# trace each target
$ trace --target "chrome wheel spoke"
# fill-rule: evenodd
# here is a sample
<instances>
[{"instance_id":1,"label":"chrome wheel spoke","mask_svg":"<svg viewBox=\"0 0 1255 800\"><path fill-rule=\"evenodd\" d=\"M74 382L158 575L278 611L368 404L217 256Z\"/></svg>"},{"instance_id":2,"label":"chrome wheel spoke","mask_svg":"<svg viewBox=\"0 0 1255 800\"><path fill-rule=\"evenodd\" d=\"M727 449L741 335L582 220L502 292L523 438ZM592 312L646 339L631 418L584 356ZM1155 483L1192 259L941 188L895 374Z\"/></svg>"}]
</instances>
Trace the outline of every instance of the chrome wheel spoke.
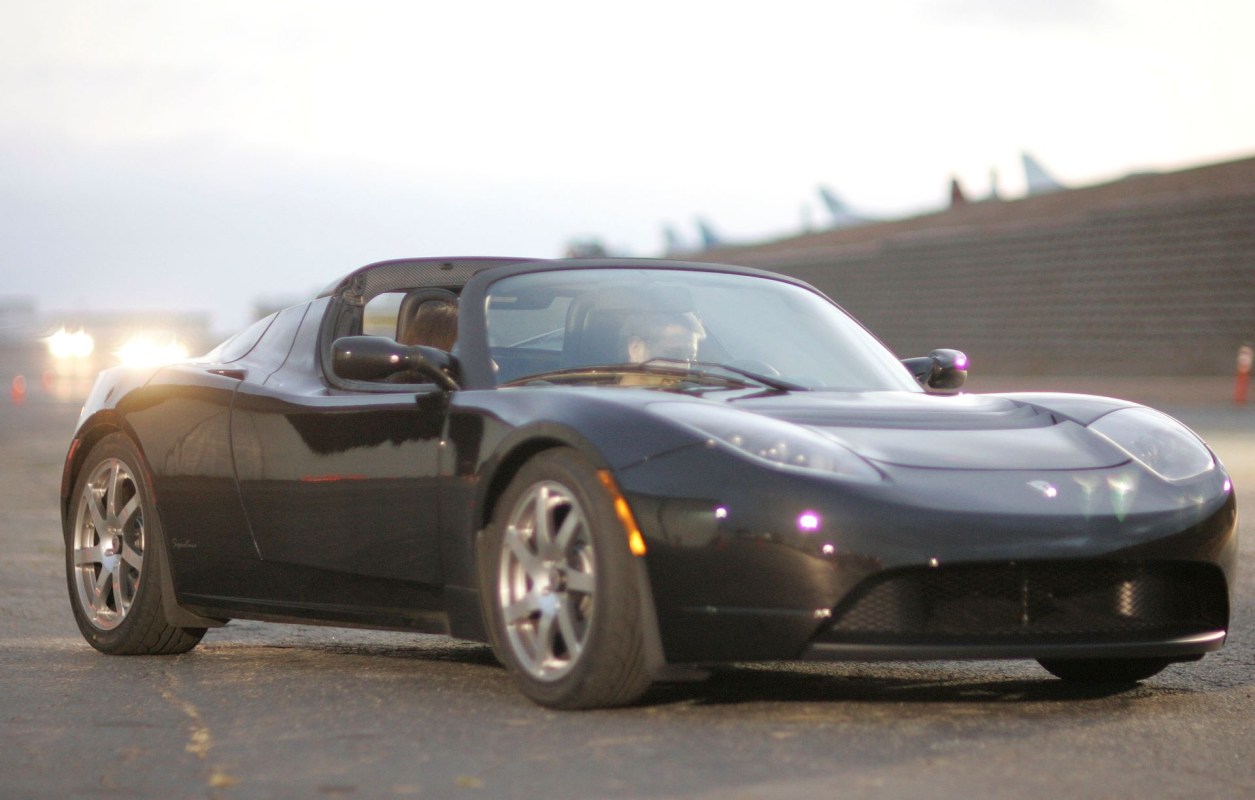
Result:
<instances>
[{"instance_id":1,"label":"chrome wheel spoke","mask_svg":"<svg viewBox=\"0 0 1255 800\"><path fill-rule=\"evenodd\" d=\"M507 530L505 538L508 551L517 561L520 567L529 575L535 575L543 569L543 563L531 550L525 538L516 526L511 525Z\"/></svg>"},{"instance_id":2,"label":"chrome wheel spoke","mask_svg":"<svg viewBox=\"0 0 1255 800\"><path fill-rule=\"evenodd\" d=\"M552 497L548 487L541 486L538 491L534 506L533 526L535 547L537 555L543 559L552 558L554 549L551 522L551 512L557 500Z\"/></svg>"},{"instance_id":3,"label":"chrome wheel spoke","mask_svg":"<svg viewBox=\"0 0 1255 800\"><path fill-rule=\"evenodd\" d=\"M554 659L555 643L554 639L556 631L555 624L555 614L553 609L546 610L542 609L536 628L536 642L537 646L535 656L539 662L539 666L543 668L544 664Z\"/></svg>"},{"instance_id":4,"label":"chrome wheel spoke","mask_svg":"<svg viewBox=\"0 0 1255 800\"><path fill-rule=\"evenodd\" d=\"M140 497L138 493L133 496L119 512L117 516L116 525L121 529L125 530L129 524L133 516L140 506Z\"/></svg>"},{"instance_id":5,"label":"chrome wheel spoke","mask_svg":"<svg viewBox=\"0 0 1255 800\"><path fill-rule=\"evenodd\" d=\"M129 566L134 569L137 573L141 570L143 561L143 555L138 551L128 542L124 542L121 554L121 559L122 563Z\"/></svg>"},{"instance_id":6,"label":"chrome wheel spoke","mask_svg":"<svg viewBox=\"0 0 1255 800\"><path fill-rule=\"evenodd\" d=\"M582 529L583 520L581 516L572 512L566 516L559 529L554 542L555 557L561 557L570 546L573 536Z\"/></svg>"},{"instance_id":7,"label":"chrome wheel spoke","mask_svg":"<svg viewBox=\"0 0 1255 800\"><path fill-rule=\"evenodd\" d=\"M576 570L570 570L565 573L566 586L568 591L591 595L593 593L595 584L593 576L591 574Z\"/></svg>"},{"instance_id":8,"label":"chrome wheel spoke","mask_svg":"<svg viewBox=\"0 0 1255 800\"><path fill-rule=\"evenodd\" d=\"M121 463L117 461L112 461L108 482L105 487L105 513L109 519L116 519L118 515L117 512L117 503L119 492L119 478L121 474Z\"/></svg>"},{"instance_id":9,"label":"chrome wheel spoke","mask_svg":"<svg viewBox=\"0 0 1255 800\"><path fill-rule=\"evenodd\" d=\"M569 598L559 606L556 614L558 623L567 652L567 657L573 661L578 658L583 646L582 637L577 633Z\"/></svg>"},{"instance_id":10,"label":"chrome wheel spoke","mask_svg":"<svg viewBox=\"0 0 1255 800\"><path fill-rule=\"evenodd\" d=\"M521 623L529 622L534 613L540 610L539 598L533 593L529 592L518 600L510 604L503 609L504 619L507 625L517 625Z\"/></svg>"},{"instance_id":11,"label":"chrome wheel spoke","mask_svg":"<svg viewBox=\"0 0 1255 800\"><path fill-rule=\"evenodd\" d=\"M73 563L77 567L102 563L102 549L98 544L89 546L76 548L73 552Z\"/></svg>"},{"instance_id":12,"label":"chrome wheel spoke","mask_svg":"<svg viewBox=\"0 0 1255 800\"><path fill-rule=\"evenodd\" d=\"M114 586L116 581L116 573L102 570L100 574L92 583L92 598L91 607L98 615L107 614L110 610L108 606L110 591Z\"/></svg>"},{"instance_id":13,"label":"chrome wheel spoke","mask_svg":"<svg viewBox=\"0 0 1255 800\"><path fill-rule=\"evenodd\" d=\"M107 528L107 523L101 509L101 501L104 499L102 495L97 493L93 487L89 486L84 492L83 498L83 502L86 506L90 516L90 523L97 533L102 536Z\"/></svg>"}]
</instances>

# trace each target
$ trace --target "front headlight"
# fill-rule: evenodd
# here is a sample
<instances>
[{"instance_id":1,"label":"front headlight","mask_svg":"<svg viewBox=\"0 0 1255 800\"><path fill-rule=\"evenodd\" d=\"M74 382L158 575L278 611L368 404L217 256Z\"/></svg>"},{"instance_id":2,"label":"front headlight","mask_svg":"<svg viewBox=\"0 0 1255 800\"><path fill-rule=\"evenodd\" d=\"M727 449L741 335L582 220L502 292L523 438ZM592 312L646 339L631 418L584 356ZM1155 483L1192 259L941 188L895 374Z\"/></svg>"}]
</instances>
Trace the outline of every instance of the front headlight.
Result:
<instances>
[{"instance_id":1,"label":"front headlight","mask_svg":"<svg viewBox=\"0 0 1255 800\"><path fill-rule=\"evenodd\" d=\"M1198 437L1185 426L1168 416L1148 408L1137 407L1118 410L1104 416L1089 425L1089 429L1097 433L1161 478L1170 481L1186 480L1216 468L1210 452Z\"/></svg>"},{"instance_id":2,"label":"front headlight","mask_svg":"<svg viewBox=\"0 0 1255 800\"><path fill-rule=\"evenodd\" d=\"M851 450L830 438L797 425L712 404L660 402L650 405L650 410L670 420L682 423L704 436L731 446L772 466L812 470L838 475L845 478L867 481L879 481L882 477L877 470Z\"/></svg>"}]
</instances>

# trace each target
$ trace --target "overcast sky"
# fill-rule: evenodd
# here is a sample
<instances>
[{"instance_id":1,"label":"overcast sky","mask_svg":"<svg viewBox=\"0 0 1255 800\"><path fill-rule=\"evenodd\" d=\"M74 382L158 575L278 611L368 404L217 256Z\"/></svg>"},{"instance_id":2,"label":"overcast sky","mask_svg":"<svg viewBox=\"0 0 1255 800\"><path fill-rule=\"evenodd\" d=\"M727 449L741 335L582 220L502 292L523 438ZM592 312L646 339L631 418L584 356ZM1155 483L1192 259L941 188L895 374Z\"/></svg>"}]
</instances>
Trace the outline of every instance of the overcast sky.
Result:
<instances>
[{"instance_id":1,"label":"overcast sky","mask_svg":"<svg viewBox=\"0 0 1255 800\"><path fill-rule=\"evenodd\" d=\"M852 2L421 2L0 0L0 293L36 296L41 309L181 309L210 311L222 333L242 324L258 297L302 298L362 263L400 256L459 255L559 256L570 238L592 236L633 255L660 255L666 223L695 242L694 217L704 217L727 238L746 241L783 236L826 218L815 187L830 185L856 213L892 217L940 208L956 175L972 197L986 194L995 168L1004 197L1024 192L1019 152L1030 151L1064 183L1081 186L1144 170L1166 170L1254 155L1255 4L1244 0L964 0Z\"/></svg>"}]
</instances>

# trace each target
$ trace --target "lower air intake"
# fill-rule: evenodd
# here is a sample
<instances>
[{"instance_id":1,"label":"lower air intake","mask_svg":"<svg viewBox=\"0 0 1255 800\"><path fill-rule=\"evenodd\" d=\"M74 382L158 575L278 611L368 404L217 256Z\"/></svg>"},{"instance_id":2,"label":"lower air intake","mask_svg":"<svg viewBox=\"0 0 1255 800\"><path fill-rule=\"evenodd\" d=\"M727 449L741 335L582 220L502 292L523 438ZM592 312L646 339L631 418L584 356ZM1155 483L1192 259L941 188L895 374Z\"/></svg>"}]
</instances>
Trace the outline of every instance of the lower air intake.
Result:
<instances>
[{"instance_id":1,"label":"lower air intake","mask_svg":"<svg viewBox=\"0 0 1255 800\"><path fill-rule=\"evenodd\" d=\"M1228 621L1228 595L1222 572L1208 564L1165 562L1090 562L1065 562L984 564L899 570L871 579L833 610L833 622L819 640L837 642L870 642L1027 641L1075 640L1090 637L1137 639L1156 634L1225 629Z\"/></svg>"}]
</instances>

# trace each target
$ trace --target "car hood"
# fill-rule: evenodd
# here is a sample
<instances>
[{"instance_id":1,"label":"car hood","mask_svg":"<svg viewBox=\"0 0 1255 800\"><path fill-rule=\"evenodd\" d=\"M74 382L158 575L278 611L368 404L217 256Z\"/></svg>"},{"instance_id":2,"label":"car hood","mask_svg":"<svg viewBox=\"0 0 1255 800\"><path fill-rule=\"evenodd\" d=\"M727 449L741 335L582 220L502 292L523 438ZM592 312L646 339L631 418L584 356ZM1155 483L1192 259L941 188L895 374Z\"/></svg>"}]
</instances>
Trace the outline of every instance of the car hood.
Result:
<instances>
[{"instance_id":1,"label":"car hood","mask_svg":"<svg viewBox=\"0 0 1255 800\"><path fill-rule=\"evenodd\" d=\"M838 394L817 392L741 399L729 404L743 410L803 426L837 440L867 459L885 465L938 469L1004 470L1009 469L1061 470L1094 469L1116 466L1129 460L1126 455L1086 429L1080 422L1038 403L993 395L945 396L883 392ZM1110 401L1114 409L1123 403Z\"/></svg>"}]
</instances>

